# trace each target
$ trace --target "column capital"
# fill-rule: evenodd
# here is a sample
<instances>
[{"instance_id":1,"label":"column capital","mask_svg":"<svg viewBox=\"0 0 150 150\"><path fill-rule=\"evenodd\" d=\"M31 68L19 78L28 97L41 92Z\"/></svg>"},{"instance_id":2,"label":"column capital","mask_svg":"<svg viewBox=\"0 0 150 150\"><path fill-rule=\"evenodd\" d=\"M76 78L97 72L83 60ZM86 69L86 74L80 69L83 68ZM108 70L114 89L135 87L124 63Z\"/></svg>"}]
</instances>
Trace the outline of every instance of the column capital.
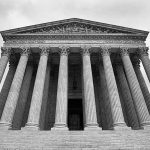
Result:
<instances>
[{"instance_id":1,"label":"column capital","mask_svg":"<svg viewBox=\"0 0 150 150\"><path fill-rule=\"evenodd\" d=\"M2 55L3 56L10 56L11 52L11 48L9 47L1 47Z\"/></svg>"},{"instance_id":2,"label":"column capital","mask_svg":"<svg viewBox=\"0 0 150 150\"><path fill-rule=\"evenodd\" d=\"M31 52L30 47L20 47L21 51L21 55L24 56L22 55L26 56L30 55Z\"/></svg>"},{"instance_id":3,"label":"column capital","mask_svg":"<svg viewBox=\"0 0 150 150\"><path fill-rule=\"evenodd\" d=\"M48 47L41 46L39 47L40 51L40 55L42 56L43 55L48 56L50 51L50 48Z\"/></svg>"},{"instance_id":4,"label":"column capital","mask_svg":"<svg viewBox=\"0 0 150 150\"><path fill-rule=\"evenodd\" d=\"M107 47L105 46L103 47L99 47L101 48L100 52L102 56L109 56L111 52L110 53L111 47Z\"/></svg>"},{"instance_id":5,"label":"column capital","mask_svg":"<svg viewBox=\"0 0 150 150\"><path fill-rule=\"evenodd\" d=\"M68 46L59 46L60 51L59 49L60 56L61 55L63 55L68 56L69 52L69 48L71 47Z\"/></svg>"},{"instance_id":6,"label":"column capital","mask_svg":"<svg viewBox=\"0 0 150 150\"><path fill-rule=\"evenodd\" d=\"M140 68L140 60L136 55L134 58L133 56L132 62L133 66L135 66L139 68Z\"/></svg>"},{"instance_id":7,"label":"column capital","mask_svg":"<svg viewBox=\"0 0 150 150\"><path fill-rule=\"evenodd\" d=\"M90 51L91 47L92 46L83 45L85 46L81 46L81 53L84 57L84 55L89 55L90 57L91 49Z\"/></svg>"},{"instance_id":8,"label":"column capital","mask_svg":"<svg viewBox=\"0 0 150 150\"><path fill-rule=\"evenodd\" d=\"M138 52L140 56L148 56L148 47L140 47L138 48L139 50Z\"/></svg>"},{"instance_id":9,"label":"column capital","mask_svg":"<svg viewBox=\"0 0 150 150\"><path fill-rule=\"evenodd\" d=\"M125 56L129 55L129 48L127 47L120 47L120 52L121 56Z\"/></svg>"}]
</instances>

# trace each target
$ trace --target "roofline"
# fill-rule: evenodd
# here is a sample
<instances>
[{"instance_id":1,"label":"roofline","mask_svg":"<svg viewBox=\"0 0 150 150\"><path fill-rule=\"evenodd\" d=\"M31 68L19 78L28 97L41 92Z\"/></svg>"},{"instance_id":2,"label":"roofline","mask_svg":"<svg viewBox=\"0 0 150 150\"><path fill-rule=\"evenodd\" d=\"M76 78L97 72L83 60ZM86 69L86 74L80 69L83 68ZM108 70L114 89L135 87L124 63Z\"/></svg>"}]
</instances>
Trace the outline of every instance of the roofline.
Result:
<instances>
[{"instance_id":1,"label":"roofline","mask_svg":"<svg viewBox=\"0 0 150 150\"><path fill-rule=\"evenodd\" d=\"M127 30L132 32L136 32L137 34L137 32L143 34L147 37L149 33L148 31L147 31L136 29L126 27L120 26L109 24L99 22L93 21L82 19L75 18L71 18L69 19L65 19L57 21L48 22L46 23L42 23L34 25L33 25L22 27L12 29L1 31L0 32L2 35L2 36L6 34L7 33L12 33L20 31L19 32L26 30L38 28L44 27L50 25L56 25L61 23L72 22L76 22L80 21L82 24L82 22L84 23L88 23L94 25L98 25L103 27L107 27L114 28L118 30L122 30L127 31Z\"/></svg>"}]
</instances>

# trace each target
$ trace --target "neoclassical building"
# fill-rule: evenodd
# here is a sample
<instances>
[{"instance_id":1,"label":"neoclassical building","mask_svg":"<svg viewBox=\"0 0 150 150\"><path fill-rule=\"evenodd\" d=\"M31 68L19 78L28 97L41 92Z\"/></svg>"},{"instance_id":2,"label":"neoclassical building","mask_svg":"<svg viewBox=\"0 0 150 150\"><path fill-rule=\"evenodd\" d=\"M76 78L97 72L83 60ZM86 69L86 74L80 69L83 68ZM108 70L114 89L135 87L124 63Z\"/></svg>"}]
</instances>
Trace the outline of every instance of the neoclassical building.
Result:
<instances>
[{"instance_id":1,"label":"neoclassical building","mask_svg":"<svg viewBox=\"0 0 150 150\"><path fill-rule=\"evenodd\" d=\"M150 94L140 69L140 63L142 63L148 78L150 81L150 61L148 55L148 48L145 43L148 33L149 32L140 30L97 22L74 18L64 20L51 22L8 30L1 32L4 42L3 46L1 47L2 55L0 59L0 81L2 80L7 64L9 64L8 71L0 93L0 148L18 148L23 149L27 148L32 149L37 148L42 149L46 148L59 149L68 148L115 149L127 148L130 149L150 148Z\"/></svg>"}]
</instances>

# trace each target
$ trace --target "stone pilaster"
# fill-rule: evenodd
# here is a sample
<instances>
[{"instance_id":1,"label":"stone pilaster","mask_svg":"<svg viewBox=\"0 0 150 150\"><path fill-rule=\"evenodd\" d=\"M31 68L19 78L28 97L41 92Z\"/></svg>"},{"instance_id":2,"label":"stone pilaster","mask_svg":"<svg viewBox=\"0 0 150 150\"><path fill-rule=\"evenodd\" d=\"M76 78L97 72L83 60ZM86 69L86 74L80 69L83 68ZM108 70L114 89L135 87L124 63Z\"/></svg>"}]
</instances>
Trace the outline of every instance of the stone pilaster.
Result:
<instances>
[{"instance_id":1,"label":"stone pilaster","mask_svg":"<svg viewBox=\"0 0 150 150\"><path fill-rule=\"evenodd\" d=\"M117 77L119 85L121 91L122 99L123 97L123 102L125 106L125 108L127 115L129 123L130 126L134 129L139 129L139 124L137 115L135 109L131 93L130 92L130 91L125 75L122 64L121 63L117 63L116 66Z\"/></svg>"},{"instance_id":2,"label":"stone pilaster","mask_svg":"<svg viewBox=\"0 0 150 150\"><path fill-rule=\"evenodd\" d=\"M26 67L28 59L29 52L29 48L22 48L22 51L18 65L15 73L14 78L12 82L8 96L6 102L3 112L0 122L0 127L5 127L6 129L10 129L12 125L12 122L14 114L18 100L19 94L21 87L24 75L24 74Z\"/></svg>"},{"instance_id":3,"label":"stone pilaster","mask_svg":"<svg viewBox=\"0 0 150 150\"><path fill-rule=\"evenodd\" d=\"M60 54L60 62L59 69L58 82L57 91L56 106L55 123L53 128L50 129L55 130L68 130L67 123L67 112L68 96L68 47L61 47Z\"/></svg>"},{"instance_id":4,"label":"stone pilaster","mask_svg":"<svg viewBox=\"0 0 150 150\"><path fill-rule=\"evenodd\" d=\"M150 125L150 116L144 99L140 86L135 73L128 53L128 48L121 48L121 54L122 60L124 67L125 71L128 81L132 96L135 106L138 117L140 124L141 127L144 128L148 128L146 127Z\"/></svg>"},{"instance_id":5,"label":"stone pilaster","mask_svg":"<svg viewBox=\"0 0 150 150\"><path fill-rule=\"evenodd\" d=\"M110 55L109 48L105 47L103 47L101 51L102 57L104 68L106 80L109 96L110 104L111 104L111 108L113 120L113 126L114 130L121 129L127 129L126 123L125 123L123 114L121 105L119 96L117 87L114 74L110 58Z\"/></svg>"},{"instance_id":6,"label":"stone pilaster","mask_svg":"<svg viewBox=\"0 0 150 150\"><path fill-rule=\"evenodd\" d=\"M10 48L3 47L1 48L2 54L2 56L0 60L0 83L3 77L3 75L5 71L9 58L10 54Z\"/></svg>"},{"instance_id":7,"label":"stone pilaster","mask_svg":"<svg viewBox=\"0 0 150 150\"><path fill-rule=\"evenodd\" d=\"M10 62L9 69L3 85L0 95L0 119L5 105L6 101L10 88L12 82L16 69L16 65L14 63Z\"/></svg>"},{"instance_id":8,"label":"stone pilaster","mask_svg":"<svg viewBox=\"0 0 150 150\"><path fill-rule=\"evenodd\" d=\"M33 71L33 67L32 64L27 64L27 65L23 81L20 92L18 102L16 108L16 110L14 114L12 128L15 129L21 129L21 125L24 112L26 104L29 91L30 87L31 80Z\"/></svg>"},{"instance_id":9,"label":"stone pilaster","mask_svg":"<svg viewBox=\"0 0 150 150\"><path fill-rule=\"evenodd\" d=\"M111 107L110 103L108 90L106 80L104 69L103 65L102 64L101 62L99 65L100 82L101 84L100 83L102 91L99 91L99 93L101 93L103 98L103 102L105 109L106 119L107 125L107 129L111 129L109 130L113 129L113 122L112 118Z\"/></svg>"},{"instance_id":10,"label":"stone pilaster","mask_svg":"<svg viewBox=\"0 0 150 150\"><path fill-rule=\"evenodd\" d=\"M41 109L43 95L44 85L46 73L47 63L48 59L49 51L46 47L40 47L41 51L40 54L40 58L37 72L34 86L31 102L30 107L28 119L26 124L25 128L30 129L37 130L39 129L39 125Z\"/></svg>"},{"instance_id":11,"label":"stone pilaster","mask_svg":"<svg viewBox=\"0 0 150 150\"><path fill-rule=\"evenodd\" d=\"M144 48L139 48L139 50L140 58L144 67L146 73L149 80L150 82L150 61L148 55L148 48L146 47L142 47Z\"/></svg>"},{"instance_id":12,"label":"stone pilaster","mask_svg":"<svg viewBox=\"0 0 150 150\"><path fill-rule=\"evenodd\" d=\"M140 62L138 61L134 62L133 61L134 70L135 72L140 85L144 98L149 112L150 114L150 94L146 84L144 78L140 69Z\"/></svg>"},{"instance_id":13,"label":"stone pilaster","mask_svg":"<svg viewBox=\"0 0 150 150\"><path fill-rule=\"evenodd\" d=\"M93 78L92 74L91 65L90 55L89 48L87 47L83 47L82 50L83 69L83 82L84 94L83 92L84 96L85 112L85 130L94 129L101 129L99 128L98 127L96 111L95 97L94 93Z\"/></svg>"}]
</instances>

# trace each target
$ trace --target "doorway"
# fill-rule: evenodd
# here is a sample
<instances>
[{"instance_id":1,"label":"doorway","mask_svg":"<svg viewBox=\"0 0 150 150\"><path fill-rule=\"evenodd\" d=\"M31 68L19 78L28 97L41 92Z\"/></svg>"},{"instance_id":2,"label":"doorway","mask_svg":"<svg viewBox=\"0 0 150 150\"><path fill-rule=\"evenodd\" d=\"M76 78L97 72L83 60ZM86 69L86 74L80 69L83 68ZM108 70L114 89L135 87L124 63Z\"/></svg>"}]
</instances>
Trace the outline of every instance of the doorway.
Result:
<instances>
[{"instance_id":1,"label":"doorway","mask_svg":"<svg viewBox=\"0 0 150 150\"><path fill-rule=\"evenodd\" d=\"M83 130L83 112L82 99L69 99L68 102L68 126L69 130Z\"/></svg>"}]
</instances>

